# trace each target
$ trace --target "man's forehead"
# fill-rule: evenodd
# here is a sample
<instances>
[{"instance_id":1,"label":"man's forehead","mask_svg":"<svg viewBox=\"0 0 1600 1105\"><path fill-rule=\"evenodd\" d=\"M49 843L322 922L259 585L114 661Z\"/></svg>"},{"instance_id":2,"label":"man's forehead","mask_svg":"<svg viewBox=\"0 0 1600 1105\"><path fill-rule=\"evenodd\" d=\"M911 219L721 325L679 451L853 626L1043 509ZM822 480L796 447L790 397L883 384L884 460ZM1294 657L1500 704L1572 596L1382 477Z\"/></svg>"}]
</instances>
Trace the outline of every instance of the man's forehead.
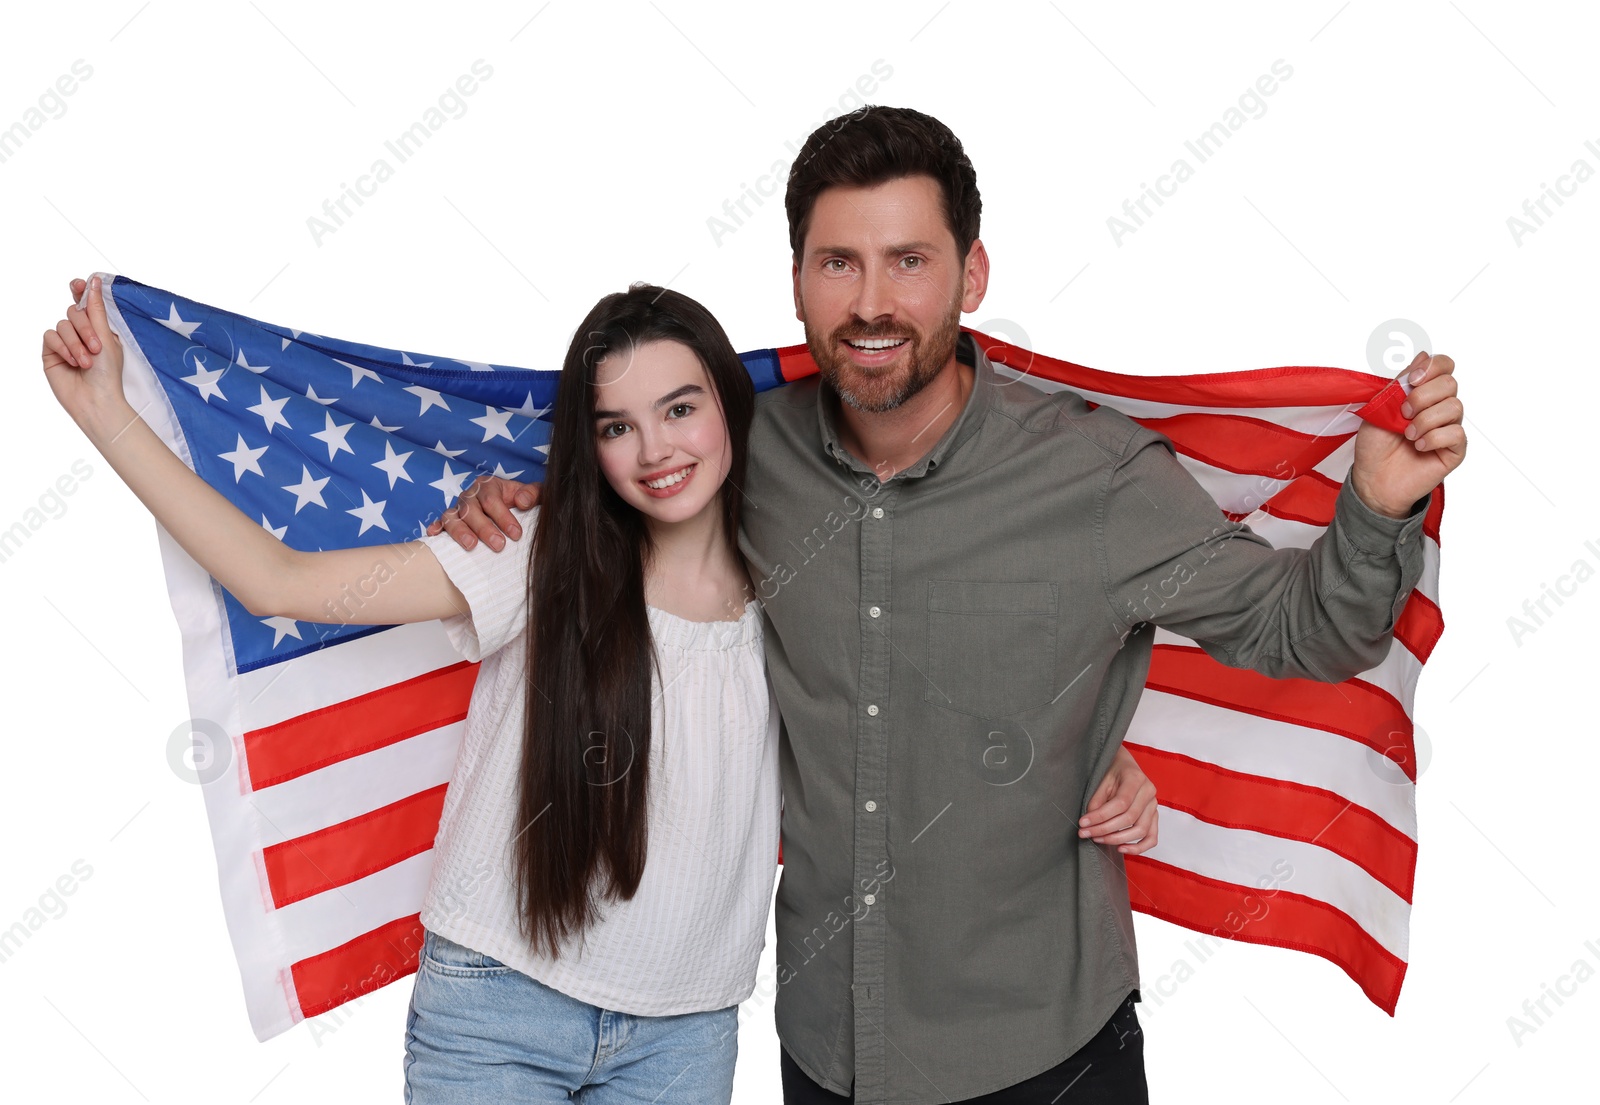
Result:
<instances>
[{"instance_id":1,"label":"man's forehead","mask_svg":"<svg viewBox=\"0 0 1600 1105\"><path fill-rule=\"evenodd\" d=\"M809 246L860 244L863 237L875 245L922 243L930 246L948 243L943 240L951 236L945 224L942 193L939 184L931 177L921 175L900 178L869 187L835 185L818 194L808 230ZM851 241L834 240L841 235L848 235Z\"/></svg>"}]
</instances>

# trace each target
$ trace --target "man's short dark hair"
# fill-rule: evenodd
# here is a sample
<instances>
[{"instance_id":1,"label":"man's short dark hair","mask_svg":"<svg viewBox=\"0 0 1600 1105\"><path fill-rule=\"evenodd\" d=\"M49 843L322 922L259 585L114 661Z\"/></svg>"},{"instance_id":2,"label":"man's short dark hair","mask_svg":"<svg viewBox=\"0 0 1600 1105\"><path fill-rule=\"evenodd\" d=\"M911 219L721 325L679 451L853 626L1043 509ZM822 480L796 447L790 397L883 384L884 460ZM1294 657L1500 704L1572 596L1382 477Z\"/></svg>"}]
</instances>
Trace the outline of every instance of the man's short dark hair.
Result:
<instances>
[{"instance_id":1,"label":"man's short dark hair","mask_svg":"<svg viewBox=\"0 0 1600 1105\"><path fill-rule=\"evenodd\" d=\"M785 200L793 255L799 261L815 200L827 188L837 186L870 187L907 176L928 175L939 184L944 199L945 219L963 259L979 232L981 205L975 171L957 136L939 120L914 109L868 105L825 122L809 136L790 170Z\"/></svg>"}]
</instances>

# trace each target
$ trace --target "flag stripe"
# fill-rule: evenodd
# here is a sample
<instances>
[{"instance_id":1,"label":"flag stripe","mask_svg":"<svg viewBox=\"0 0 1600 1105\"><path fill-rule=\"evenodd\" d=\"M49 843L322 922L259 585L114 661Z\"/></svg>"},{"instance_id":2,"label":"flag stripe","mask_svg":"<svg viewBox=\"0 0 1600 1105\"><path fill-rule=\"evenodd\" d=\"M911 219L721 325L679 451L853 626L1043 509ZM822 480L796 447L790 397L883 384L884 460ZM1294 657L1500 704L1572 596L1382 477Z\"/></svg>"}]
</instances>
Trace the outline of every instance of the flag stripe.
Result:
<instances>
[{"instance_id":1,"label":"flag stripe","mask_svg":"<svg viewBox=\"0 0 1600 1105\"><path fill-rule=\"evenodd\" d=\"M244 733L244 746L251 788L264 789L315 770L465 718L479 665L463 661L355 698L347 699L274 725Z\"/></svg>"},{"instance_id":2,"label":"flag stripe","mask_svg":"<svg viewBox=\"0 0 1600 1105\"><path fill-rule=\"evenodd\" d=\"M1160 806L1178 809L1214 824L1272 834L1319 845L1359 865L1409 903L1412 898L1417 844L1371 811L1325 789L1262 776L1236 772L1180 754L1124 742L1156 787Z\"/></svg>"},{"instance_id":3,"label":"flag stripe","mask_svg":"<svg viewBox=\"0 0 1600 1105\"><path fill-rule=\"evenodd\" d=\"M324 708L333 699L351 699L456 664L462 659L436 622L392 626L383 632L343 641L336 647L322 649L297 657L292 664L279 664L238 674L237 685L245 729L260 729ZM291 670L293 678L284 677Z\"/></svg>"},{"instance_id":4,"label":"flag stripe","mask_svg":"<svg viewBox=\"0 0 1600 1105\"><path fill-rule=\"evenodd\" d=\"M1441 610L1432 600L1419 589L1414 589L1408 597L1394 628L1394 636L1421 660L1426 661L1443 633L1444 623Z\"/></svg>"},{"instance_id":5,"label":"flag stripe","mask_svg":"<svg viewBox=\"0 0 1600 1105\"><path fill-rule=\"evenodd\" d=\"M1256 716L1333 733L1365 745L1381 755L1388 755L1410 774L1414 753L1411 742L1412 722L1399 702L1379 688L1356 677L1336 684L1304 679L1276 679L1249 669L1221 666L1197 647L1154 645L1146 687Z\"/></svg>"},{"instance_id":6,"label":"flag stripe","mask_svg":"<svg viewBox=\"0 0 1600 1105\"><path fill-rule=\"evenodd\" d=\"M364 815L451 780L466 723L458 721L338 763L249 795L249 805L260 828L260 845L264 849Z\"/></svg>"},{"instance_id":7,"label":"flag stripe","mask_svg":"<svg viewBox=\"0 0 1600 1105\"><path fill-rule=\"evenodd\" d=\"M295 962L290 970L302 1017L311 1017L377 989L417 969L423 941L423 930L418 913L395 920L320 954Z\"/></svg>"},{"instance_id":8,"label":"flag stripe","mask_svg":"<svg viewBox=\"0 0 1600 1105\"><path fill-rule=\"evenodd\" d=\"M1378 945L1347 914L1321 901L1279 888L1267 902L1264 916L1250 918L1262 908L1247 899L1261 892L1207 877L1143 856L1128 856L1126 864L1133 908L1152 916L1224 938L1288 948L1318 955L1341 967L1381 1009L1393 1016L1407 964Z\"/></svg>"},{"instance_id":9,"label":"flag stripe","mask_svg":"<svg viewBox=\"0 0 1600 1105\"><path fill-rule=\"evenodd\" d=\"M1190 413L1155 419L1133 419L1145 428L1168 437L1176 451L1236 474L1278 476L1308 468L1343 443L1344 438L1337 436L1314 437L1268 422L1236 415Z\"/></svg>"},{"instance_id":10,"label":"flag stripe","mask_svg":"<svg viewBox=\"0 0 1600 1105\"><path fill-rule=\"evenodd\" d=\"M1338 909L1361 927L1367 935L1392 956L1405 959L1408 941L1409 904L1357 865L1317 845L1251 831L1209 824L1179 810L1165 809L1160 841L1146 856L1219 881L1258 889L1274 879L1278 885Z\"/></svg>"},{"instance_id":11,"label":"flag stripe","mask_svg":"<svg viewBox=\"0 0 1600 1105\"><path fill-rule=\"evenodd\" d=\"M1226 707L1213 706L1147 689L1139 703L1124 740L1173 752L1240 773L1274 778L1328 790L1376 814L1407 836L1415 840L1414 787L1402 767L1363 744L1321 730L1254 717Z\"/></svg>"},{"instance_id":12,"label":"flag stripe","mask_svg":"<svg viewBox=\"0 0 1600 1105\"><path fill-rule=\"evenodd\" d=\"M357 880L431 848L436 835L447 787L439 785L357 817L264 849L263 858L274 905L280 907Z\"/></svg>"}]
</instances>

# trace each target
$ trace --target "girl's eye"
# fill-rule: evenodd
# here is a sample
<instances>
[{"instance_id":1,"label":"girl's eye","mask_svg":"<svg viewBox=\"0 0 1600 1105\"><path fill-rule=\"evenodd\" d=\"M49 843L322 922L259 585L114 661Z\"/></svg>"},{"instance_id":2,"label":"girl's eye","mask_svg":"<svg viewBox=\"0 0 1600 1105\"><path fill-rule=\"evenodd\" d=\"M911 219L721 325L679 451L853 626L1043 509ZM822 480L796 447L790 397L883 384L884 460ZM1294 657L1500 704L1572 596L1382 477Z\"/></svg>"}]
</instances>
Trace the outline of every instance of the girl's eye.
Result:
<instances>
[{"instance_id":1,"label":"girl's eye","mask_svg":"<svg viewBox=\"0 0 1600 1105\"><path fill-rule=\"evenodd\" d=\"M687 403L681 403L669 408L669 414L677 418L681 418L686 417L694 409L692 405Z\"/></svg>"},{"instance_id":2,"label":"girl's eye","mask_svg":"<svg viewBox=\"0 0 1600 1105\"><path fill-rule=\"evenodd\" d=\"M607 424L601 431L601 437L613 437L620 436L620 434L611 432L617 430L626 430L626 424L618 422Z\"/></svg>"}]
</instances>

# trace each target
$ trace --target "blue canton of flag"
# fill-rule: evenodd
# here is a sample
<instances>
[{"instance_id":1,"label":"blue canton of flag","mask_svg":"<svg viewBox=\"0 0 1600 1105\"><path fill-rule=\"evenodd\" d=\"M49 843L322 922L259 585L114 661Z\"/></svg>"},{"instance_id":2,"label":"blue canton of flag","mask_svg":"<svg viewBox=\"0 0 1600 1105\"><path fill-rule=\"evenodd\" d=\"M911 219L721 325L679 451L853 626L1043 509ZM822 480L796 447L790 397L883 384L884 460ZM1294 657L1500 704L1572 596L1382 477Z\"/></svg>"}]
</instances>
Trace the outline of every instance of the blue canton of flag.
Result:
<instances>
[{"instance_id":1,"label":"blue canton of flag","mask_svg":"<svg viewBox=\"0 0 1600 1105\"><path fill-rule=\"evenodd\" d=\"M116 299L183 431L195 472L280 540L297 549L314 550L394 543L414 539L482 473L531 482L542 478L558 373L411 354L276 326L212 308L118 276ZM230 593L221 589L237 672L249 671L383 627L304 623L281 617L256 618Z\"/></svg>"}]
</instances>

